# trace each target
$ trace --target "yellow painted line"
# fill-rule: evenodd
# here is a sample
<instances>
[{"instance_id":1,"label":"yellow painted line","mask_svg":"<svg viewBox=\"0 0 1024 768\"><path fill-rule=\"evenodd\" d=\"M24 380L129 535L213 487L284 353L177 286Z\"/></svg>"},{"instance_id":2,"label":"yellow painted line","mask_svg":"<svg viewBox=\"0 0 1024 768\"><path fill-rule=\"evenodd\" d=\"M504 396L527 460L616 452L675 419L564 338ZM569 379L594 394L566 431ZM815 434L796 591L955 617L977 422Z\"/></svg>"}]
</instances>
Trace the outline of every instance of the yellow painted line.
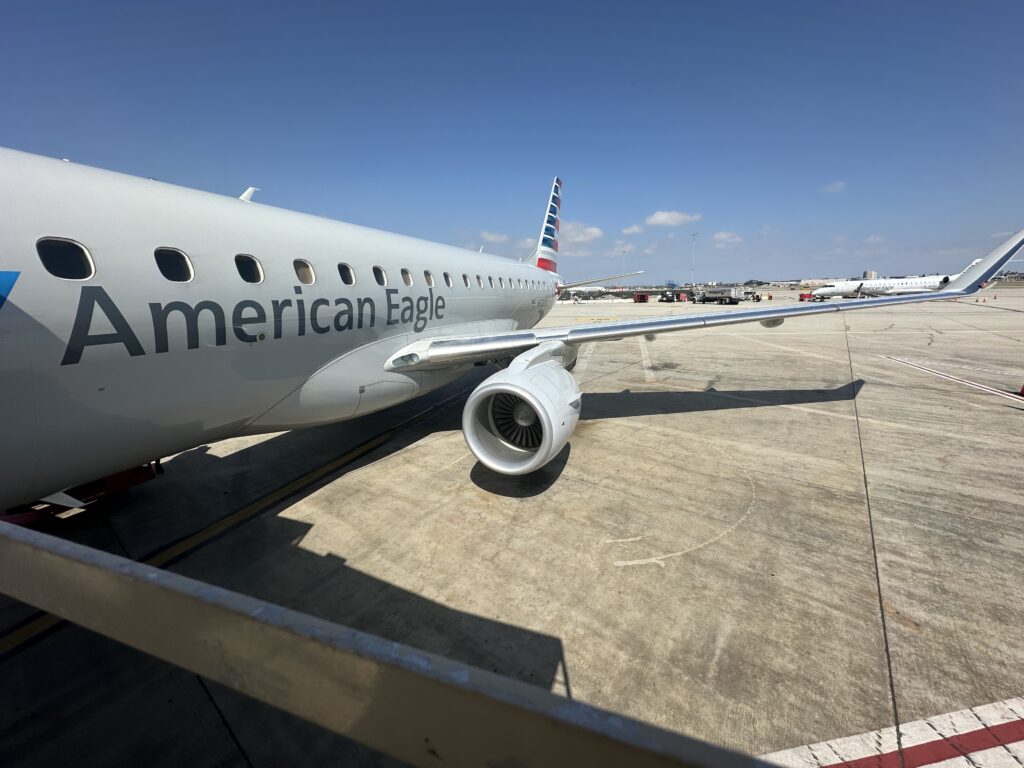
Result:
<instances>
[{"instance_id":1,"label":"yellow painted line","mask_svg":"<svg viewBox=\"0 0 1024 768\"><path fill-rule=\"evenodd\" d=\"M36 618L0 638L0 657L13 650L22 644L38 636L63 622L63 620L51 614L42 613Z\"/></svg>"},{"instance_id":2,"label":"yellow painted line","mask_svg":"<svg viewBox=\"0 0 1024 768\"><path fill-rule=\"evenodd\" d=\"M291 495L312 484L383 444L392 438L399 429L393 428L321 466L305 474L200 531L162 550L141 562L156 567L161 567L182 556L224 532L260 514Z\"/></svg>"}]
</instances>

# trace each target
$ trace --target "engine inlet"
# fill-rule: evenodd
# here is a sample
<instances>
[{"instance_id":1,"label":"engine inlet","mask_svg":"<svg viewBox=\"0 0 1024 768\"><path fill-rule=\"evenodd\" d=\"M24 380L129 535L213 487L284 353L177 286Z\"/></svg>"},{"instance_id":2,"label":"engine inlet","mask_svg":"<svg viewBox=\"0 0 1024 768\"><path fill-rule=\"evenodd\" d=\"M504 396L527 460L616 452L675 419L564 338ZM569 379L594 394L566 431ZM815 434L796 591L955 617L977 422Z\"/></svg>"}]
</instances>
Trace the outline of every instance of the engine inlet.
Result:
<instances>
[{"instance_id":1,"label":"engine inlet","mask_svg":"<svg viewBox=\"0 0 1024 768\"><path fill-rule=\"evenodd\" d=\"M521 450L535 451L540 447L544 433L536 411L522 398L506 391L493 396L490 408L490 417L494 429L500 437L510 445Z\"/></svg>"}]
</instances>

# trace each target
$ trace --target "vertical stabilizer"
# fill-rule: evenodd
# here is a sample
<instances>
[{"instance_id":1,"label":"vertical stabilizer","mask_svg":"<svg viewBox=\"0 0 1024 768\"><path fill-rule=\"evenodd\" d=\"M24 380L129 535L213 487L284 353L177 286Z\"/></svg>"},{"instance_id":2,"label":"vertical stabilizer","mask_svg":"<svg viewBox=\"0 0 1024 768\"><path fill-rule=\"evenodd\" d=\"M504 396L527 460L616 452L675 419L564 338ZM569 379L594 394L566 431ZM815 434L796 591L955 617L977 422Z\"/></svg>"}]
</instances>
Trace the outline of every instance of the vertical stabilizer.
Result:
<instances>
[{"instance_id":1,"label":"vertical stabilizer","mask_svg":"<svg viewBox=\"0 0 1024 768\"><path fill-rule=\"evenodd\" d=\"M560 178L556 177L553 182L538 244L532 258L533 263L537 266L553 273L557 273L558 234L560 223L560 209L562 189L562 182Z\"/></svg>"}]
</instances>

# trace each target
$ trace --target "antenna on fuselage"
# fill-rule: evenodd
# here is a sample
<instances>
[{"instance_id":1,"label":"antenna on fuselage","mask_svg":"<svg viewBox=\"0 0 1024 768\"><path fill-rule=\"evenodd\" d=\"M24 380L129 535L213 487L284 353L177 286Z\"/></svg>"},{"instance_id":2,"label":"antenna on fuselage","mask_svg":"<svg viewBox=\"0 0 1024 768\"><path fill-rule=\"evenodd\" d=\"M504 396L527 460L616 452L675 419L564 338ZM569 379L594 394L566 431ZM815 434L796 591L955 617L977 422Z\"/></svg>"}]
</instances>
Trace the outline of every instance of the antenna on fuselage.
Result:
<instances>
[{"instance_id":1,"label":"antenna on fuselage","mask_svg":"<svg viewBox=\"0 0 1024 768\"><path fill-rule=\"evenodd\" d=\"M240 195L238 199L248 202L252 201L252 196L256 191L260 191L260 189L255 187L250 186Z\"/></svg>"}]
</instances>

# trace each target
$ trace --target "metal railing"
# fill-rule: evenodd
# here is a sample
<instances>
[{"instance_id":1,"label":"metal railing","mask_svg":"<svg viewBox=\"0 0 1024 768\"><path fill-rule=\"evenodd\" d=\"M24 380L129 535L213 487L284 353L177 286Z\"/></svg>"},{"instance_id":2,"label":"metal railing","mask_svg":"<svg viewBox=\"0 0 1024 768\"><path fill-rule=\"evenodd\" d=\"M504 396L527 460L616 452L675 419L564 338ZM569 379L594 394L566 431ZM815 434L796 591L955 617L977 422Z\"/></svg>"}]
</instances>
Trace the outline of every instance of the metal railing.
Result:
<instances>
[{"instance_id":1,"label":"metal railing","mask_svg":"<svg viewBox=\"0 0 1024 768\"><path fill-rule=\"evenodd\" d=\"M548 691L244 595L31 530L0 522L0 591L104 635L203 676L414 765L617 766L764 766L758 760L555 695Z\"/></svg>"}]
</instances>

